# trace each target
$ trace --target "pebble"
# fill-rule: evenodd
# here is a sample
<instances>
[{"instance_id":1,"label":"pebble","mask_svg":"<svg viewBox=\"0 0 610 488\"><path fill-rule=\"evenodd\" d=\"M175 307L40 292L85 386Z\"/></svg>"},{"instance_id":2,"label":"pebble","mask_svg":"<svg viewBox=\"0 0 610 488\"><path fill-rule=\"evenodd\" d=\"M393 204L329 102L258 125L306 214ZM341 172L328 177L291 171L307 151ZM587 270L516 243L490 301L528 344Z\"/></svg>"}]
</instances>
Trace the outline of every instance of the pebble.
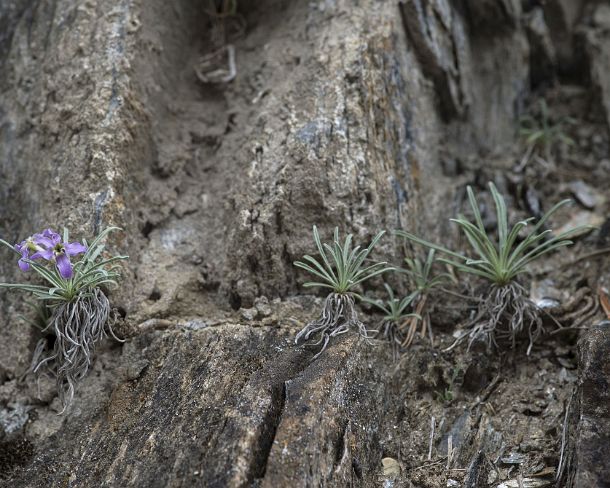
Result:
<instances>
[{"instance_id":1,"label":"pebble","mask_svg":"<svg viewBox=\"0 0 610 488\"><path fill-rule=\"evenodd\" d=\"M603 202L603 197L594 189L583 181L581 179L576 181L572 181L568 186L576 199L581 205L588 209L593 209L597 205Z\"/></svg>"},{"instance_id":2,"label":"pebble","mask_svg":"<svg viewBox=\"0 0 610 488\"><path fill-rule=\"evenodd\" d=\"M501 458L501 462L505 464L521 464L525 462L527 458L525 455L518 453L512 453L507 456Z\"/></svg>"},{"instance_id":3,"label":"pebble","mask_svg":"<svg viewBox=\"0 0 610 488\"><path fill-rule=\"evenodd\" d=\"M258 315L258 310L255 308L242 308L240 311L243 318L248 321L251 321L256 319Z\"/></svg>"},{"instance_id":4,"label":"pebble","mask_svg":"<svg viewBox=\"0 0 610 488\"><path fill-rule=\"evenodd\" d=\"M269 300L264 295L255 299L254 306L258 313L263 317L267 317L272 314L272 310L269 304Z\"/></svg>"}]
</instances>

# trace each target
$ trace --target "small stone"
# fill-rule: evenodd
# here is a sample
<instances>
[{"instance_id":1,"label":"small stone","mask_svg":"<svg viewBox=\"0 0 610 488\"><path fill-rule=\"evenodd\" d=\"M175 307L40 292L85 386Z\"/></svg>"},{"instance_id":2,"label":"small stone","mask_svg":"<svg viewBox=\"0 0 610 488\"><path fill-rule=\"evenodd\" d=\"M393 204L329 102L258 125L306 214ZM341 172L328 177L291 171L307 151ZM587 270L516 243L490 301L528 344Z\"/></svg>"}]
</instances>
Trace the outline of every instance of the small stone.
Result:
<instances>
[{"instance_id":1,"label":"small stone","mask_svg":"<svg viewBox=\"0 0 610 488\"><path fill-rule=\"evenodd\" d=\"M573 361L567 358L563 357L557 357L557 360L560 365L569 370L573 370L577 368L577 364Z\"/></svg>"},{"instance_id":2,"label":"small stone","mask_svg":"<svg viewBox=\"0 0 610 488\"><path fill-rule=\"evenodd\" d=\"M394 477L394 478L399 476L401 471L400 466L397 460L393 458L386 457L382 459L383 471L383 476L388 477Z\"/></svg>"},{"instance_id":3,"label":"small stone","mask_svg":"<svg viewBox=\"0 0 610 488\"><path fill-rule=\"evenodd\" d=\"M487 481L488 485L491 485L497 481L498 477L496 470L490 470L488 474L488 478Z\"/></svg>"},{"instance_id":4,"label":"small stone","mask_svg":"<svg viewBox=\"0 0 610 488\"><path fill-rule=\"evenodd\" d=\"M517 465L525 462L527 458L525 455L518 453L512 452L514 453L511 453L507 456L501 458L501 462L505 464Z\"/></svg>"},{"instance_id":5,"label":"small stone","mask_svg":"<svg viewBox=\"0 0 610 488\"><path fill-rule=\"evenodd\" d=\"M9 434L21 430L29 418L28 412L31 410L31 406L26 405L19 403L11 403L5 408L0 409L0 425L7 434Z\"/></svg>"},{"instance_id":6,"label":"small stone","mask_svg":"<svg viewBox=\"0 0 610 488\"><path fill-rule=\"evenodd\" d=\"M550 486L546 480L539 480L532 478L524 478L520 480L514 479L508 480L498 485L497 488L542 488Z\"/></svg>"},{"instance_id":7,"label":"small stone","mask_svg":"<svg viewBox=\"0 0 610 488\"><path fill-rule=\"evenodd\" d=\"M259 314L264 317L271 316L272 310L269 304L269 300L264 295L255 299L254 306Z\"/></svg>"},{"instance_id":8,"label":"small stone","mask_svg":"<svg viewBox=\"0 0 610 488\"><path fill-rule=\"evenodd\" d=\"M192 320L185 323L184 327L191 330L200 330L209 327L210 324L207 322L199 320Z\"/></svg>"},{"instance_id":9,"label":"small stone","mask_svg":"<svg viewBox=\"0 0 610 488\"><path fill-rule=\"evenodd\" d=\"M272 326L277 324L278 320L276 316L274 315L272 315L268 317L264 317L261 322L261 325L266 326Z\"/></svg>"},{"instance_id":10,"label":"small stone","mask_svg":"<svg viewBox=\"0 0 610 488\"><path fill-rule=\"evenodd\" d=\"M588 234L596 227L600 226L604 220L602 216L592 212L582 210L584 211L575 212L568 221L563 224L560 228L556 229L555 234L558 235L565 232L574 230L582 226L583 227L572 233L573 238L582 236Z\"/></svg>"},{"instance_id":11,"label":"small stone","mask_svg":"<svg viewBox=\"0 0 610 488\"><path fill-rule=\"evenodd\" d=\"M142 373L149 365L149 361L145 359L140 359L129 365L126 370L126 380L134 380L140 377Z\"/></svg>"},{"instance_id":12,"label":"small stone","mask_svg":"<svg viewBox=\"0 0 610 488\"><path fill-rule=\"evenodd\" d=\"M568 185L576 200L587 209L592 209L603 202L603 197L593 188L581 180L577 180L572 182Z\"/></svg>"},{"instance_id":13,"label":"small stone","mask_svg":"<svg viewBox=\"0 0 610 488\"><path fill-rule=\"evenodd\" d=\"M519 446L520 450L527 453L535 451L543 451L542 447L540 443L537 439L530 439L523 441Z\"/></svg>"},{"instance_id":14,"label":"small stone","mask_svg":"<svg viewBox=\"0 0 610 488\"><path fill-rule=\"evenodd\" d=\"M243 318L248 321L251 321L256 319L258 315L258 312L256 308L242 308L240 311Z\"/></svg>"}]
</instances>

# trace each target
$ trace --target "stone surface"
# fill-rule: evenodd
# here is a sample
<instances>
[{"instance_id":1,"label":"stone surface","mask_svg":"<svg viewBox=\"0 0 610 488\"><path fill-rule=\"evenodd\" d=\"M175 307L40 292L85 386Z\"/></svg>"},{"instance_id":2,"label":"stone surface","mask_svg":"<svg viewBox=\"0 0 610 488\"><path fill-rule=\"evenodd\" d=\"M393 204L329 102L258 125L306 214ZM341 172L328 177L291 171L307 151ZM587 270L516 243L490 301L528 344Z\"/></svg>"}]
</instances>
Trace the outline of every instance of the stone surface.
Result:
<instances>
[{"instance_id":1,"label":"stone surface","mask_svg":"<svg viewBox=\"0 0 610 488\"><path fill-rule=\"evenodd\" d=\"M139 377L116 382L107 401L97 401L97 408L78 414L70 414L62 432L50 437L43 450L9 485L36 487L59 486L65 480L78 487L123 486L170 487L175 486L249 486L257 480L264 486L343 486L352 483L373 484L377 465L382 457L376 430L369 428L398 407L391 381L381 381L392 360L389 348L382 352L353 338L341 341L317 362L309 363L314 352L309 348L292 348L293 328L265 330L244 325L222 325L195 332L184 330L152 333L140 336L128 344L127 353L118 363L132 363L139 353L149 364ZM67 450L63 438L69 438L71 447Z\"/></svg>"},{"instance_id":2,"label":"stone surface","mask_svg":"<svg viewBox=\"0 0 610 488\"><path fill-rule=\"evenodd\" d=\"M576 438L574 448L574 465L573 486L601 487L610 486L610 465L606 462L610 448L610 362L607 355L610 350L610 322L606 321L603 325L596 326L586 333L579 343L579 350L580 372L577 408L577 415Z\"/></svg>"},{"instance_id":3,"label":"stone surface","mask_svg":"<svg viewBox=\"0 0 610 488\"><path fill-rule=\"evenodd\" d=\"M593 23L591 27L583 28L579 31L584 40L585 48L589 66L590 78L593 85L598 92L602 103L602 116L606 117L606 121L610 127L610 29L605 28L597 23ZM593 12L593 16L600 17L599 11L602 12L601 18L607 6L601 3Z\"/></svg>"},{"instance_id":4,"label":"stone surface","mask_svg":"<svg viewBox=\"0 0 610 488\"><path fill-rule=\"evenodd\" d=\"M545 21L544 12L542 8L535 8L527 14L526 23L526 27L530 48L530 60L531 80L533 85L536 86L542 82L553 83L557 65L556 58L555 45L552 40L549 29Z\"/></svg>"}]
</instances>

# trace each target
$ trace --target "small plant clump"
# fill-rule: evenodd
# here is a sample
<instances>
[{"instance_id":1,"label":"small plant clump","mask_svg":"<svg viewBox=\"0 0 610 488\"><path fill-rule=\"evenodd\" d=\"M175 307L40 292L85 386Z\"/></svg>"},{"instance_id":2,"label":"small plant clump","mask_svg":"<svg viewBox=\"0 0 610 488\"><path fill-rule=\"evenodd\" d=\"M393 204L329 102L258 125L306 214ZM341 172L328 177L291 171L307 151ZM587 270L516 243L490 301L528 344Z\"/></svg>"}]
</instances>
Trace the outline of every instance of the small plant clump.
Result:
<instances>
[{"instance_id":1,"label":"small plant clump","mask_svg":"<svg viewBox=\"0 0 610 488\"><path fill-rule=\"evenodd\" d=\"M41 339L36 347L32 363L32 372L38 372L44 366L56 379L59 398L65 411L73 399L76 383L85 377L91 363L95 345L107 336L107 331L117 340L110 323L110 304L103 289L116 284L119 277L119 261L127 259L127 256L102 257L105 246L102 241L111 232L118 229L112 226L102 231L89 245L85 242L70 242L68 231L64 229L63 238L50 228L13 246L0 238L0 243L19 255L18 266L24 272L32 270L41 278L44 284L19 283L15 284L0 283L0 287L31 293L38 301L35 307L38 314L36 323L43 331L54 334L54 349L45 355L46 339ZM81 257L73 263L77 256Z\"/></svg>"},{"instance_id":2,"label":"small plant clump","mask_svg":"<svg viewBox=\"0 0 610 488\"><path fill-rule=\"evenodd\" d=\"M385 284L384 285L388 295L388 299L384 301L367 298L363 298L363 301L369 303L381 311L384 315L377 334L383 333L384 338L388 341L392 348L394 360L398 358L401 344L404 342L404 334L399 325L407 319L412 318L416 320L421 318L418 314L407 312L417 293L413 293L401 299L397 298L389 285Z\"/></svg>"},{"instance_id":3,"label":"small plant clump","mask_svg":"<svg viewBox=\"0 0 610 488\"><path fill-rule=\"evenodd\" d=\"M325 302L321 317L307 324L296 336L295 344L301 339L308 340L312 337L319 336L318 341L314 345L323 344L321 349L312 359L316 359L326 348L331 338L347 332L351 329L357 329L362 337L369 338L365 325L359 320L355 305L355 299L362 297L355 291L358 285L380 274L393 269L384 262L365 263L368 257L384 232L380 232L374 237L369 246L363 249L358 246L352 248L353 235L349 234L342 243L339 239L339 230L335 227L333 242L322 244L315 225L313 231L314 240L321 259L320 261L308 255L303 256L303 261L296 261L294 265L309 272L321 281L309 282L305 283L304 287L319 287L326 288L331 290Z\"/></svg>"},{"instance_id":4,"label":"small plant clump","mask_svg":"<svg viewBox=\"0 0 610 488\"><path fill-rule=\"evenodd\" d=\"M566 117L560 119L553 123L549 115L549 110L545 101L542 98L539 103L540 111L538 119L530 115L521 117L520 134L524 139L525 143L528 148L528 154L530 154L535 150L542 154L547 161L551 162L553 149L557 142L562 142L567 145L574 145L574 141L565 133L564 129L566 125L571 125L575 123L573 119Z\"/></svg>"},{"instance_id":5,"label":"small plant clump","mask_svg":"<svg viewBox=\"0 0 610 488\"><path fill-rule=\"evenodd\" d=\"M509 228L507 208L503 197L497 190L494 184L490 182L489 187L495 204L497 217L497 240L489 235L484 227L478 204L471 187L467 188L470 206L474 216L474 223L461 216L451 220L457 224L466 237L474 256L466 256L425 240L409 232L397 231L398 234L411 241L438 251L447 256L437 259L460 271L481 277L488 282L487 292L480 302L478 313L466 326L466 332L459 337L452 347L468 337L469 347L475 342L484 341L488 347L498 346L498 342L508 340L514 348L519 336L526 332L529 339L528 355L537 338L544 332L539 308L528 298L525 288L520 284L519 279L527 270L529 264L546 254L573 243L568 238L581 229L573 229L555 236L550 229L542 229L552 215L570 200L565 200L555 205L522 237L534 218L530 218L516 223L513 227Z\"/></svg>"},{"instance_id":6,"label":"small plant clump","mask_svg":"<svg viewBox=\"0 0 610 488\"><path fill-rule=\"evenodd\" d=\"M398 269L399 272L406 273L410 278L415 289L413 300L415 313L406 320L407 332L402 343L403 347L409 347L414 339L417 328L418 321L421 321L421 336L425 337L427 332L432 336L429 314L425 312L427 301L431 290L451 279L451 276L447 273L433 274L433 266L436 261L434 249L430 249L424 262L417 258L405 258L406 268L402 268Z\"/></svg>"}]
</instances>

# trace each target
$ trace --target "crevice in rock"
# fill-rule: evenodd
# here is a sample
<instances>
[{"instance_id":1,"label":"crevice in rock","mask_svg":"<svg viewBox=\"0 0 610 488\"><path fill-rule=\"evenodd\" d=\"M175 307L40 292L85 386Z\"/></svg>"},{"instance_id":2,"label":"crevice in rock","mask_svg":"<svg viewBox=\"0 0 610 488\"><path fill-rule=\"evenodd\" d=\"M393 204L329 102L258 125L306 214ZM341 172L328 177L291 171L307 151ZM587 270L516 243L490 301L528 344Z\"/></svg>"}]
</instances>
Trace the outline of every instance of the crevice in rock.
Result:
<instances>
[{"instance_id":1,"label":"crevice in rock","mask_svg":"<svg viewBox=\"0 0 610 488\"><path fill-rule=\"evenodd\" d=\"M340 463L344 456L347 444L346 443L346 437L348 432L349 422L346 418L342 418L338 420L340 427L336 438L333 443L334 459L334 467L337 467Z\"/></svg>"},{"instance_id":2,"label":"crevice in rock","mask_svg":"<svg viewBox=\"0 0 610 488\"><path fill-rule=\"evenodd\" d=\"M250 481L264 478L269 457L282 416L282 413L285 407L287 392L287 383L283 382L282 384L274 385L271 392L271 405L264 418L263 423L264 427L260 435L256 450L254 453L247 478Z\"/></svg>"}]
</instances>

